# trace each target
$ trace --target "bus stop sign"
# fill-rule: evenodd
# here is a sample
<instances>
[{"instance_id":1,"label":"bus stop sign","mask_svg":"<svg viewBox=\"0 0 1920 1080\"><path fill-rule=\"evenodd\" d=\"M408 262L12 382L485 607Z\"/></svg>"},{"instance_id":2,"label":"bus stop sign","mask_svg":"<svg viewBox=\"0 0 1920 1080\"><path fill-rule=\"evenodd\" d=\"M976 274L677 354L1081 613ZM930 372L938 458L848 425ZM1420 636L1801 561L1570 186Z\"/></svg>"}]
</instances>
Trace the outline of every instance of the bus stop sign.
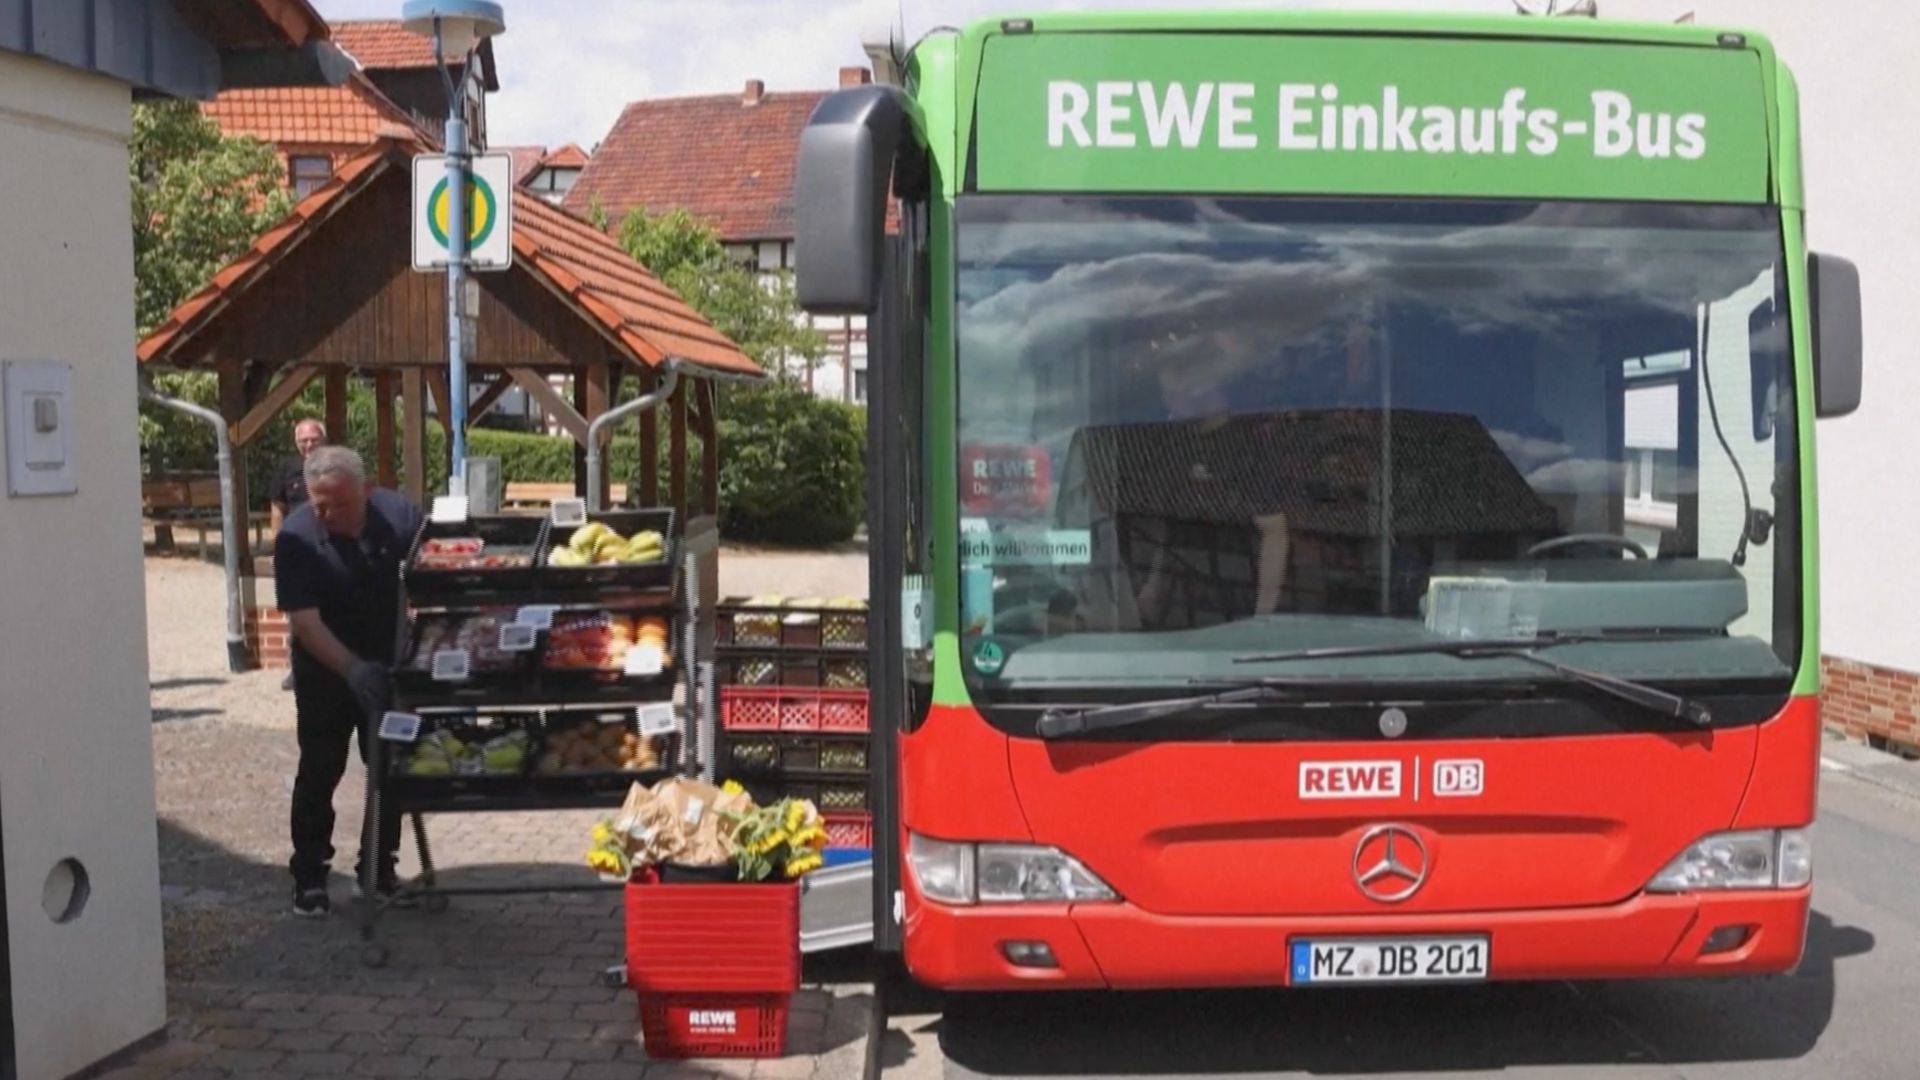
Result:
<instances>
[{"instance_id":1,"label":"bus stop sign","mask_svg":"<svg viewBox=\"0 0 1920 1080\"><path fill-rule=\"evenodd\" d=\"M470 269L481 271L504 271L512 265L512 241L513 225L511 156L506 154L480 154L469 157L467 218ZM447 237L448 190L445 155L421 154L412 159L412 254L414 269L425 271L444 269L448 262Z\"/></svg>"}]
</instances>

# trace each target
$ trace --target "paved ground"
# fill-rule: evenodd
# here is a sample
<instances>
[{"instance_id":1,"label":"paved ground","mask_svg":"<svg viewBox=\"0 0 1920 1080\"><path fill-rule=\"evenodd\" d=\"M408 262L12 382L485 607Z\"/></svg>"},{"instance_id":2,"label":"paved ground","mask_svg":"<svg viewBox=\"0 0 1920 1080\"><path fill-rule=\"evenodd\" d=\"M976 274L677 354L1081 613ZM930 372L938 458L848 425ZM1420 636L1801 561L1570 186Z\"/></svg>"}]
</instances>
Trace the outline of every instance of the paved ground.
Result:
<instances>
[{"instance_id":1,"label":"paved ground","mask_svg":"<svg viewBox=\"0 0 1920 1080\"><path fill-rule=\"evenodd\" d=\"M795 1000L787 1059L773 1062L649 1063L638 1039L634 995L601 984L601 975L623 948L618 897L607 893L459 900L445 915L396 911L381 927L394 956L382 971L364 968L346 879L335 878L335 918L317 925L287 917L286 814L295 760L290 696L279 690L279 673L226 674L220 570L185 560L148 561L148 597L158 806L172 1039L109 1075L119 1078L367 1076L579 1080L716 1075L833 1080L860 1075L870 1000L862 954L808 964L809 987ZM447 882L592 881L579 859L593 814L557 813L430 817L434 856ZM813 557L734 555L722 580L727 593L865 594L863 553ZM352 769L337 796L336 845L348 850L359 830L362 784Z\"/></svg>"},{"instance_id":2,"label":"paved ground","mask_svg":"<svg viewBox=\"0 0 1920 1080\"><path fill-rule=\"evenodd\" d=\"M1777 979L1653 984L1549 984L1421 991L1156 995L1051 998L981 997L946 1001L944 1013L895 1017L881 1050L890 1078L1066 1077L1231 1075L1245 1077L1446 1075L1449 1079L1651 1080L1655 1078L1756 1078L1908 1080L1920 1075L1920 1032L1913 1005L1920 997L1920 765L1830 743L1816 836L1816 891L1807 956L1797 974Z\"/></svg>"}]
</instances>

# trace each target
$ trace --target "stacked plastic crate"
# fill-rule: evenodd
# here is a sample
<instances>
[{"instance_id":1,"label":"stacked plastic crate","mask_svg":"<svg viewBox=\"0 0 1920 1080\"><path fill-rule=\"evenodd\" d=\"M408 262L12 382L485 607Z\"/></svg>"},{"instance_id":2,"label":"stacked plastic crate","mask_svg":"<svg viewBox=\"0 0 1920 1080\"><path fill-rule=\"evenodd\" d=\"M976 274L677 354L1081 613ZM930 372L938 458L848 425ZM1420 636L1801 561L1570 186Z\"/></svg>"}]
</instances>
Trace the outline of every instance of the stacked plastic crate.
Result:
<instances>
[{"instance_id":1,"label":"stacked plastic crate","mask_svg":"<svg viewBox=\"0 0 1920 1080\"><path fill-rule=\"evenodd\" d=\"M756 598L726 600L718 607L718 680L721 685L722 730L717 763L723 777L739 780L762 804L785 796L811 799L826 818L830 850L870 850L872 833L869 787L870 734L866 603L859 600Z\"/></svg>"}]
</instances>

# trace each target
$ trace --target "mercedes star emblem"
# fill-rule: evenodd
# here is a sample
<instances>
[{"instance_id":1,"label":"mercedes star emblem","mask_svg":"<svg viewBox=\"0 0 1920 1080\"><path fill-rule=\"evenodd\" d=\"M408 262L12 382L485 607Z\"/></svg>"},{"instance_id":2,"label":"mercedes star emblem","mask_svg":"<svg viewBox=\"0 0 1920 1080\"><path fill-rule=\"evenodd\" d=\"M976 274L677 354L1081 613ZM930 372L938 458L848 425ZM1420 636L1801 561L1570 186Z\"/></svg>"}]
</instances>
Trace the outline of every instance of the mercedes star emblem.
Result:
<instances>
[{"instance_id":1,"label":"mercedes star emblem","mask_svg":"<svg viewBox=\"0 0 1920 1080\"><path fill-rule=\"evenodd\" d=\"M1370 828L1361 838L1355 849L1352 870L1358 888L1369 898L1382 903L1398 903L1411 897L1422 887L1429 874L1430 860L1426 845L1414 830L1403 824L1386 824Z\"/></svg>"}]
</instances>

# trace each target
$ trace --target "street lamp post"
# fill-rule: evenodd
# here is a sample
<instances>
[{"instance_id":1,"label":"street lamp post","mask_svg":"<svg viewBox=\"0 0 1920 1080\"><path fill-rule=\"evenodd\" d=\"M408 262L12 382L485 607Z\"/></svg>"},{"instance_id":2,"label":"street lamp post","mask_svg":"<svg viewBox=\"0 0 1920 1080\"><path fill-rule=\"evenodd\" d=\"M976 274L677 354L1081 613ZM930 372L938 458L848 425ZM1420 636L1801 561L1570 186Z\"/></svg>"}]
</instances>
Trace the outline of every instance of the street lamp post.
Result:
<instances>
[{"instance_id":1,"label":"street lamp post","mask_svg":"<svg viewBox=\"0 0 1920 1080\"><path fill-rule=\"evenodd\" d=\"M409 31L431 37L448 98L445 144L447 185L447 287L446 294L451 446L450 494L466 495L466 426L469 400L463 322L474 313L464 311L463 293L468 267L468 168L470 152L465 115L465 80L471 76L473 52L481 41L505 31L502 6L490 0L407 0L402 9L402 23ZM454 84L451 68L456 59L462 70L461 85Z\"/></svg>"}]
</instances>

